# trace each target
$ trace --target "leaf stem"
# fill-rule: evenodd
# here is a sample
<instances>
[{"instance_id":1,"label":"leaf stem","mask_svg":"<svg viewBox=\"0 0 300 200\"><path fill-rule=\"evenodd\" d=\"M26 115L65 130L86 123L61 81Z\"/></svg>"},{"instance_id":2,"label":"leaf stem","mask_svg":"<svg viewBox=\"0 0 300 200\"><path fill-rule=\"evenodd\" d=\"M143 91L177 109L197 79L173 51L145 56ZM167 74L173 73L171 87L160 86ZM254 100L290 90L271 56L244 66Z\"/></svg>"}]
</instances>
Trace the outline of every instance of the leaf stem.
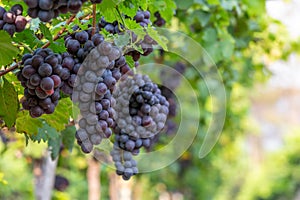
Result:
<instances>
[{"instance_id":1,"label":"leaf stem","mask_svg":"<svg viewBox=\"0 0 300 200\"><path fill-rule=\"evenodd\" d=\"M120 17L125 29L127 28L125 22L119 9L117 5L116 8L116 9L119 16Z\"/></svg>"}]
</instances>

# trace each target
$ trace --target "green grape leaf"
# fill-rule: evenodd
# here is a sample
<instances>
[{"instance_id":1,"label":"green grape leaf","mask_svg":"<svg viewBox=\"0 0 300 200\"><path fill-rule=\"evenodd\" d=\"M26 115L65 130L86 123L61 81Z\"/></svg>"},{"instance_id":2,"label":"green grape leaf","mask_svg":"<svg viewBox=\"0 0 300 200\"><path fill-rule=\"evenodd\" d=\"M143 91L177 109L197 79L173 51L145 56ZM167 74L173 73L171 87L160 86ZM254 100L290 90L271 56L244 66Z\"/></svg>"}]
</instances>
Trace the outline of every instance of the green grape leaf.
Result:
<instances>
[{"instance_id":1,"label":"green grape leaf","mask_svg":"<svg viewBox=\"0 0 300 200\"><path fill-rule=\"evenodd\" d=\"M0 32L0 49L2 49L0 52L0 66L7 65L11 63L12 63L13 58L16 57L19 52L18 48L14 46L13 46L11 37L10 37L8 33L2 30Z\"/></svg>"},{"instance_id":2,"label":"green grape leaf","mask_svg":"<svg viewBox=\"0 0 300 200\"><path fill-rule=\"evenodd\" d=\"M55 139L59 137L59 133L53 128L48 125L47 123L43 122L43 126L44 127L38 128L38 132L39 133L30 135L30 137L32 141L40 143L43 140L45 142L49 140L50 139Z\"/></svg>"},{"instance_id":3,"label":"green grape leaf","mask_svg":"<svg viewBox=\"0 0 300 200\"><path fill-rule=\"evenodd\" d=\"M168 51L168 49L167 45L168 41L167 38L166 38L158 33L157 31L152 28L148 28L147 31L147 32L151 38L155 40L158 44L160 46L164 49L162 50Z\"/></svg>"},{"instance_id":4,"label":"green grape leaf","mask_svg":"<svg viewBox=\"0 0 300 200\"><path fill-rule=\"evenodd\" d=\"M139 24L132 20L128 18L124 20L128 29L133 30L135 29L139 29L143 30Z\"/></svg>"},{"instance_id":5,"label":"green grape leaf","mask_svg":"<svg viewBox=\"0 0 300 200\"><path fill-rule=\"evenodd\" d=\"M159 11L160 15L168 22L171 21L176 9L176 3L172 0L166 0L162 1L154 1L150 3L149 4L149 8L152 14L153 12L153 14L157 11ZM180 2L185 2L190 3L187 1L182 1ZM190 5L192 5L192 1L191 3ZM191 6L187 6L189 7Z\"/></svg>"},{"instance_id":6,"label":"green grape leaf","mask_svg":"<svg viewBox=\"0 0 300 200\"><path fill-rule=\"evenodd\" d=\"M138 11L139 7L135 6L132 7L128 5L128 6L124 3L123 3L119 5L119 10L120 10L124 13L129 17L132 18L135 16L137 11Z\"/></svg>"},{"instance_id":7,"label":"green grape leaf","mask_svg":"<svg viewBox=\"0 0 300 200\"><path fill-rule=\"evenodd\" d=\"M203 25L203 27L207 25L211 16L212 15L208 12L198 10L194 12L194 16L200 23L202 27Z\"/></svg>"},{"instance_id":8,"label":"green grape leaf","mask_svg":"<svg viewBox=\"0 0 300 200\"><path fill-rule=\"evenodd\" d=\"M207 0L207 3L211 5L219 5L220 4L219 0Z\"/></svg>"},{"instance_id":9,"label":"green grape leaf","mask_svg":"<svg viewBox=\"0 0 300 200\"><path fill-rule=\"evenodd\" d=\"M127 64L129 65L131 69L135 68L135 63L132 57L127 55L125 56Z\"/></svg>"},{"instance_id":10,"label":"green grape leaf","mask_svg":"<svg viewBox=\"0 0 300 200\"><path fill-rule=\"evenodd\" d=\"M16 124L16 128L17 132L21 133L25 133L29 135L37 134L38 133L38 129L43 127L43 123L40 119L36 118L33 118L30 116L28 111L21 111L23 112L19 112L17 117Z\"/></svg>"},{"instance_id":11,"label":"green grape leaf","mask_svg":"<svg viewBox=\"0 0 300 200\"><path fill-rule=\"evenodd\" d=\"M109 22L113 22L117 17L117 15L115 11L116 6L120 3L120 0L103 0L99 6L99 10L102 15L103 17L104 15L105 20Z\"/></svg>"},{"instance_id":12,"label":"green grape leaf","mask_svg":"<svg viewBox=\"0 0 300 200\"><path fill-rule=\"evenodd\" d=\"M206 43L213 43L217 41L217 36L218 38L216 30L213 28L207 28L204 32L203 39L205 42Z\"/></svg>"},{"instance_id":13,"label":"green grape leaf","mask_svg":"<svg viewBox=\"0 0 300 200\"><path fill-rule=\"evenodd\" d=\"M71 152L74 146L75 136L76 130L75 126L67 126L62 132L61 130L62 142L63 144L66 149L67 149Z\"/></svg>"},{"instance_id":14,"label":"green grape leaf","mask_svg":"<svg viewBox=\"0 0 300 200\"><path fill-rule=\"evenodd\" d=\"M114 38L114 42L119 48L123 49L122 48L130 43L130 36L126 31L125 34L120 35L116 35L115 40Z\"/></svg>"},{"instance_id":15,"label":"green grape leaf","mask_svg":"<svg viewBox=\"0 0 300 200\"><path fill-rule=\"evenodd\" d=\"M15 42L20 43L24 43L29 46L29 47L33 49L34 48L38 46L43 44L35 35L33 31L28 29L25 29L25 30L19 33L16 33L14 38L13 39Z\"/></svg>"},{"instance_id":16,"label":"green grape leaf","mask_svg":"<svg viewBox=\"0 0 300 200\"><path fill-rule=\"evenodd\" d=\"M15 122L17 117L17 113L19 108L18 98L17 93L14 87L15 86L6 80L8 79L3 78L3 83L0 87L0 116L5 122L5 123L9 128L13 126Z\"/></svg>"},{"instance_id":17,"label":"green grape leaf","mask_svg":"<svg viewBox=\"0 0 300 200\"><path fill-rule=\"evenodd\" d=\"M56 137L58 138L49 138L48 143L48 147L51 152L51 159L54 160L58 157L61 145L61 137Z\"/></svg>"},{"instance_id":18,"label":"green grape leaf","mask_svg":"<svg viewBox=\"0 0 300 200\"><path fill-rule=\"evenodd\" d=\"M194 1L192 0L183 0L185 1L179 0L175 0L178 10L179 9L185 10L189 8L193 5Z\"/></svg>"},{"instance_id":19,"label":"green grape leaf","mask_svg":"<svg viewBox=\"0 0 300 200\"><path fill-rule=\"evenodd\" d=\"M40 29L45 38L51 42L53 41L52 35L49 29L45 24L41 23L40 22L39 27Z\"/></svg>"},{"instance_id":20,"label":"green grape leaf","mask_svg":"<svg viewBox=\"0 0 300 200\"><path fill-rule=\"evenodd\" d=\"M65 129L65 125L69 123L69 119L72 114L72 103L70 99L68 98L64 98L59 101L59 103L55 109L55 111L53 114L47 115L43 115L41 118L45 120L50 126L54 128L58 131L64 130Z\"/></svg>"},{"instance_id":21,"label":"green grape leaf","mask_svg":"<svg viewBox=\"0 0 300 200\"><path fill-rule=\"evenodd\" d=\"M228 58L231 57L234 51L234 46L235 48L234 41L232 40L222 40L220 43L220 47L222 50L222 54L224 58Z\"/></svg>"},{"instance_id":22,"label":"green grape leaf","mask_svg":"<svg viewBox=\"0 0 300 200\"><path fill-rule=\"evenodd\" d=\"M49 46L49 48L53 50L53 52L57 53L61 53L66 52L66 48L64 44L64 40L62 37L61 39L54 41L56 42L51 42Z\"/></svg>"}]
</instances>

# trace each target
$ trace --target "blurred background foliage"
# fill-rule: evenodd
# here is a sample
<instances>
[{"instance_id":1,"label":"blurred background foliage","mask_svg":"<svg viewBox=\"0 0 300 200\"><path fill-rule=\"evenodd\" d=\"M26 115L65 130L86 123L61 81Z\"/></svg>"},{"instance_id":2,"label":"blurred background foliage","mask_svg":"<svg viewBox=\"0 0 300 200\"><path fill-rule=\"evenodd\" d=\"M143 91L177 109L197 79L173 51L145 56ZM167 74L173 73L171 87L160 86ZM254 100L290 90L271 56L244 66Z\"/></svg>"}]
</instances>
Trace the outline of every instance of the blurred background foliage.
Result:
<instances>
[{"instance_id":1,"label":"blurred background foliage","mask_svg":"<svg viewBox=\"0 0 300 200\"><path fill-rule=\"evenodd\" d=\"M271 74L267 66L274 61L281 59L285 60L294 52L299 52L299 40L291 40L283 24L277 20L271 18L266 11L266 2L262 0L242 0L238 1L216 0L175 0L177 8L175 16L167 24L167 28L184 32L197 41L204 47L215 62L224 81L227 97L226 120L220 139L212 151L204 159L199 159L198 155L205 131L210 122L209 96L203 79L194 74L192 68L188 68L185 74L194 88L198 91L198 98L201 111L200 132L190 148L173 164L161 170L145 174L140 174L132 180L131 190L133 199L186 199L193 200L206 199L227 200L231 199L250 200L261 200L298 199L300 192L300 140L299 129L285 137L282 147L259 158L251 151L249 143L259 138L260 128L253 120L250 115L250 108L253 98L259 99L265 97L253 97L255 92L252 87L259 83L267 81ZM0 199L10 200L23 199L33 199L33 180L34 160L39 160L47 145L43 143L37 144L30 142L28 147L24 147L25 138L12 130L8 130L2 134L2 142L0 142ZM57 174L61 175L68 179L69 185L64 191L54 190L53 199L88 199L88 185L86 177L89 157L82 154L76 144L71 154L66 150L61 151L58 163ZM110 183L113 170L101 164L101 199L110 199ZM171 65L181 59L171 54L165 53L163 62ZM157 51L153 56L143 58L142 62L146 63L159 55ZM165 136L160 140L167 143L171 136ZM185 107L187 113L191 108ZM263 153L258 150L257 154Z\"/></svg>"}]
</instances>

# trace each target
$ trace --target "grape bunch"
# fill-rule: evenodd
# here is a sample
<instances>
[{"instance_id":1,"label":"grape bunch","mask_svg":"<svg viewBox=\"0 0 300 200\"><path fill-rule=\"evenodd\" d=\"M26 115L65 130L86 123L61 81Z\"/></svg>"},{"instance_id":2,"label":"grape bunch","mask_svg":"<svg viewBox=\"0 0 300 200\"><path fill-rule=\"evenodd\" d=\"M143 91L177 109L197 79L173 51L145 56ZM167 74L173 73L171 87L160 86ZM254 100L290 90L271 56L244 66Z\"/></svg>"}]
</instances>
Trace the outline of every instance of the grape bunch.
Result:
<instances>
[{"instance_id":1,"label":"grape bunch","mask_svg":"<svg viewBox=\"0 0 300 200\"><path fill-rule=\"evenodd\" d=\"M173 68L177 71L169 71L161 70L160 78L161 78L163 85L159 85L159 89L161 90L161 94L166 98L169 104L169 111L167 119L165 126L162 131L158 134L151 138L150 143L151 143L149 147L145 147L149 152L154 146L158 141L159 143L160 137L164 134L170 136L176 133L178 127L177 126L176 122L174 121L174 117L176 117L177 113L177 99L173 91L175 91L178 87L181 81L182 76L180 74L184 73L186 69L186 64L185 64L181 62L176 62Z\"/></svg>"},{"instance_id":2,"label":"grape bunch","mask_svg":"<svg viewBox=\"0 0 300 200\"><path fill-rule=\"evenodd\" d=\"M164 96L161 95L161 92L156 84L154 84L148 76L136 74L132 78L128 78L120 82L118 86L113 95L116 100L116 105L114 108L116 112L116 116L115 118L117 126L123 131L136 138L148 138L153 136L157 134L164 126L169 110L168 111L169 104Z\"/></svg>"},{"instance_id":3,"label":"grape bunch","mask_svg":"<svg viewBox=\"0 0 300 200\"><path fill-rule=\"evenodd\" d=\"M157 42L154 40L147 34L142 41L138 41L136 44L136 45L141 47L143 51L143 53L140 53L139 51L132 49L128 49L126 53L126 55L128 55L132 57L135 62L138 62L141 56L146 56L150 55L153 51L153 45L157 45ZM136 42L135 36L132 41L135 42Z\"/></svg>"},{"instance_id":4,"label":"grape bunch","mask_svg":"<svg viewBox=\"0 0 300 200\"><path fill-rule=\"evenodd\" d=\"M88 1L86 0L24 0L28 7L29 8L27 12L30 17L34 18L38 18L43 22L48 22L52 20L54 18L58 17L60 13L64 14L69 12L73 14L75 14L79 12L84 2Z\"/></svg>"},{"instance_id":5,"label":"grape bunch","mask_svg":"<svg viewBox=\"0 0 300 200\"><path fill-rule=\"evenodd\" d=\"M140 52L133 49L128 49L125 55L130 55L133 59L135 62L136 67L139 65L138 60L140 59L141 55L143 56L147 56L153 52L153 45L157 45L156 41L151 38L148 34L145 36L143 40L139 41L137 41L137 36L134 32L130 31L126 31L131 37L131 42L142 48L143 52L144 53L140 53ZM125 30L123 24L122 24L117 21L115 21L111 23L108 22L102 17L98 24L99 30L105 29L108 32L112 34L124 34ZM147 27L150 23L151 25L150 16L150 12L148 11L138 11L134 17L134 20L142 26L140 27Z\"/></svg>"},{"instance_id":6,"label":"grape bunch","mask_svg":"<svg viewBox=\"0 0 300 200\"><path fill-rule=\"evenodd\" d=\"M138 172L137 164L133 157L132 153L128 151L125 151L119 148L118 145L114 144L113 149L110 153L114 162L115 167L116 167L116 174L122 176L123 180L129 180L132 176L137 174Z\"/></svg>"},{"instance_id":7,"label":"grape bunch","mask_svg":"<svg viewBox=\"0 0 300 200\"><path fill-rule=\"evenodd\" d=\"M69 182L67 178L63 176L59 175L56 175L55 178L54 185L54 189L58 190L56 191L61 191L61 192L65 191L68 187L70 183Z\"/></svg>"},{"instance_id":8,"label":"grape bunch","mask_svg":"<svg viewBox=\"0 0 300 200\"><path fill-rule=\"evenodd\" d=\"M92 31L91 29L85 30L81 30L80 31L78 27L73 27L73 30L78 31L73 33L66 36L65 37L65 46L68 52L67 52L63 54L62 53L63 59L62 65L66 67L70 71L70 75L69 78L64 81L63 82L62 91L67 95L72 95L73 90L78 71L90 51L104 41L104 37L101 34L97 33L92 36Z\"/></svg>"},{"instance_id":9,"label":"grape bunch","mask_svg":"<svg viewBox=\"0 0 300 200\"><path fill-rule=\"evenodd\" d=\"M111 23L106 21L105 21L104 17L102 17L98 24L98 26L100 30L104 29L108 32L112 34L119 34L125 31L124 26L124 25L118 22L117 20ZM148 11L138 11L134 17L133 19L143 27L147 27L150 23L151 25L150 16L150 12Z\"/></svg>"},{"instance_id":10,"label":"grape bunch","mask_svg":"<svg viewBox=\"0 0 300 200\"><path fill-rule=\"evenodd\" d=\"M78 27L73 27L73 28L76 32L73 33L66 36L65 37L65 46L68 52L69 53L73 56L79 59L80 62L83 62L86 57L90 52L90 51L104 41L104 36L96 32L93 36L92 33L92 29L85 30L81 30L80 31Z\"/></svg>"},{"instance_id":11,"label":"grape bunch","mask_svg":"<svg viewBox=\"0 0 300 200\"><path fill-rule=\"evenodd\" d=\"M110 43L104 41L100 44L89 53L78 72L76 81L72 97L73 102L77 103L81 113L82 117L79 121L79 125L80 129L77 131L76 136L78 144L81 145L82 151L89 154L93 149L93 145L97 145L101 143L102 138L109 138L112 133L111 129L115 124L113 116L115 112L113 108L115 103L112 93L118 80L130 69L120 49Z\"/></svg>"},{"instance_id":12,"label":"grape bunch","mask_svg":"<svg viewBox=\"0 0 300 200\"><path fill-rule=\"evenodd\" d=\"M115 142L118 147L126 151L128 151L132 153L134 155L138 155L140 151L140 148L145 147L146 149L150 147L151 141L153 137L149 138L138 138L131 136L130 135L126 133L118 127L116 126L114 129L115 138Z\"/></svg>"},{"instance_id":13,"label":"grape bunch","mask_svg":"<svg viewBox=\"0 0 300 200\"><path fill-rule=\"evenodd\" d=\"M148 11L138 11L134 17L133 19L143 27L147 27L150 23L151 25L150 16L150 12Z\"/></svg>"},{"instance_id":14,"label":"grape bunch","mask_svg":"<svg viewBox=\"0 0 300 200\"><path fill-rule=\"evenodd\" d=\"M155 15L156 19L153 23L155 26L160 27L164 26L166 23L165 19L163 19L158 11L156 13L155 11L154 17Z\"/></svg>"},{"instance_id":15,"label":"grape bunch","mask_svg":"<svg viewBox=\"0 0 300 200\"><path fill-rule=\"evenodd\" d=\"M24 97L25 97L22 101L22 105L25 110L29 110L30 115L34 118L39 117L43 114L49 114L53 113L58 102L60 98L60 89L62 81L68 77L68 71L64 70L61 66L62 59L61 55L53 53L52 50L47 48L48 49L38 49L32 54L25 54L22 59L22 65L24 66L18 74L18 78L24 88Z\"/></svg>"},{"instance_id":16,"label":"grape bunch","mask_svg":"<svg viewBox=\"0 0 300 200\"><path fill-rule=\"evenodd\" d=\"M119 23L117 20L111 23L110 23L106 21L105 21L104 17L102 17L99 22L98 25L99 30L105 29L108 32L112 34L119 34L124 31L124 27L123 24Z\"/></svg>"},{"instance_id":17,"label":"grape bunch","mask_svg":"<svg viewBox=\"0 0 300 200\"><path fill-rule=\"evenodd\" d=\"M13 36L15 32L22 32L25 28L27 24L27 21L25 17L23 16L22 15L23 11L23 7L19 4L14 4L9 11L7 11L2 7L0 5L0 30L4 30L12 36Z\"/></svg>"},{"instance_id":18,"label":"grape bunch","mask_svg":"<svg viewBox=\"0 0 300 200\"><path fill-rule=\"evenodd\" d=\"M75 58L71 55L69 53L65 52L66 53L61 54L62 60L61 65L58 66L56 70L56 71L60 71L62 81L61 86L61 90L65 95L70 96L72 95L75 82L77 76L76 75L78 71L81 66L81 61L80 63L79 59Z\"/></svg>"},{"instance_id":19,"label":"grape bunch","mask_svg":"<svg viewBox=\"0 0 300 200\"><path fill-rule=\"evenodd\" d=\"M158 86L152 82L148 76L136 74L132 77L127 76L125 80L121 79L118 86L113 95L116 100L114 108L116 112L115 115L116 124L113 130L115 135L114 147L111 153L116 169L116 173L121 176L125 180L129 180L131 176L135 175L138 171L135 165L131 165L133 160L132 156L135 156L139 154L141 148L149 149L155 141L156 135L163 129L168 113L169 104L164 96L162 96ZM125 153L130 155L130 162L125 159ZM123 156L119 155L123 153ZM121 160L124 158L125 161Z\"/></svg>"}]
</instances>

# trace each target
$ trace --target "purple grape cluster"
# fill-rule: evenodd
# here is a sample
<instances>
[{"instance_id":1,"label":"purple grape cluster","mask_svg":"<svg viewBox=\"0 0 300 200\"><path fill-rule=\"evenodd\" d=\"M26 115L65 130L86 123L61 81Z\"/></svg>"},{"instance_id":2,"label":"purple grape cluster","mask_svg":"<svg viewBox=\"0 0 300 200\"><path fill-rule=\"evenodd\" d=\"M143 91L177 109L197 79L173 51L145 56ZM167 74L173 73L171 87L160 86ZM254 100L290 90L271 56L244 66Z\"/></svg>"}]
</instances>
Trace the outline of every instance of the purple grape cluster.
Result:
<instances>
[{"instance_id":1,"label":"purple grape cluster","mask_svg":"<svg viewBox=\"0 0 300 200\"><path fill-rule=\"evenodd\" d=\"M127 168L126 161L122 163L122 155L119 154L126 153L135 156L139 154L141 148L143 147L148 151L157 140L158 134L165 126L165 122L167 118L169 108L169 104L165 97L161 95L161 92L157 85L152 82L148 76L136 75L132 77L128 76L125 80L121 79L117 88L114 93L116 103L114 107L116 112L115 115L116 124L113 130L115 135L114 148L111 152L116 169L117 174L123 177L124 180L128 180L139 171L131 169L129 163Z\"/></svg>"},{"instance_id":2,"label":"purple grape cluster","mask_svg":"<svg viewBox=\"0 0 300 200\"><path fill-rule=\"evenodd\" d=\"M123 24L119 23L117 22L119 21L115 21L111 23L110 23L106 21L105 21L104 17L102 17L98 24L99 31L100 30L104 29L108 32L112 34L119 34L124 31L124 27Z\"/></svg>"},{"instance_id":3,"label":"purple grape cluster","mask_svg":"<svg viewBox=\"0 0 300 200\"><path fill-rule=\"evenodd\" d=\"M69 71L63 70L65 69L61 67L62 59L61 55L53 53L52 50L47 48L48 49L38 49L32 54L24 54L22 61L22 65L24 66L18 74L18 78L24 88L24 97L25 97L22 101L22 105L25 110L29 110L30 115L34 118L39 117L43 114L49 114L53 113L58 102L60 98L60 88L62 84L62 80L65 80L69 75Z\"/></svg>"},{"instance_id":4,"label":"purple grape cluster","mask_svg":"<svg viewBox=\"0 0 300 200\"><path fill-rule=\"evenodd\" d=\"M155 15L156 19L153 23L155 26L160 27L164 26L166 23L165 19L163 19L158 11L156 13L155 11L154 17Z\"/></svg>"},{"instance_id":5,"label":"purple grape cluster","mask_svg":"<svg viewBox=\"0 0 300 200\"><path fill-rule=\"evenodd\" d=\"M24 1L27 5L29 8L27 12L30 17L34 18L38 18L43 22L48 22L52 20L54 18L58 17L60 13L64 14L69 12L73 14L75 14L79 12L84 2L88 1L86 0L24 0Z\"/></svg>"},{"instance_id":6,"label":"purple grape cluster","mask_svg":"<svg viewBox=\"0 0 300 200\"><path fill-rule=\"evenodd\" d=\"M186 64L185 64L181 62L177 62L176 64L175 62L174 68L177 72L166 73L166 71L162 70L161 73L161 78L163 85L160 85L159 88L161 90L161 94L166 98L169 103L169 111L167 119L165 126L162 131L158 134L151 138L150 147L145 148L149 151L154 148L154 145L159 142L160 138L163 134L170 136L177 132L177 124L174 120L174 116L175 118L177 114L177 99L173 91L175 91L179 85L181 81L181 76L179 75L184 73L186 69Z\"/></svg>"},{"instance_id":7,"label":"purple grape cluster","mask_svg":"<svg viewBox=\"0 0 300 200\"><path fill-rule=\"evenodd\" d=\"M92 36L92 31L91 29L85 30L81 30L80 31L78 27L73 27L73 30L78 31L73 33L66 36L65 37L65 46L68 52L63 54L63 65L66 65L67 67L70 71L70 78L65 81L63 86L62 89L63 92L68 95L72 95L73 90L78 71L85 59L92 49L93 49L97 46L104 41L104 37L101 34L97 33Z\"/></svg>"},{"instance_id":8,"label":"purple grape cluster","mask_svg":"<svg viewBox=\"0 0 300 200\"><path fill-rule=\"evenodd\" d=\"M73 92L73 87L74 87L77 76L76 75L81 65L81 61L80 63L79 59L75 58L71 55L69 53L65 52L66 53L61 54L62 58L62 62L61 65L59 65L57 69L58 71L61 70L62 77L61 91L66 95L71 96Z\"/></svg>"},{"instance_id":9,"label":"purple grape cluster","mask_svg":"<svg viewBox=\"0 0 300 200\"><path fill-rule=\"evenodd\" d=\"M9 11L7 11L2 7L0 5L0 30L4 30L12 36L13 36L15 32L22 32L25 28L27 24L27 21L25 17L23 16L22 15L23 11L23 7L19 4L14 4Z\"/></svg>"},{"instance_id":10,"label":"purple grape cluster","mask_svg":"<svg viewBox=\"0 0 300 200\"><path fill-rule=\"evenodd\" d=\"M109 138L112 133L111 127L112 128L116 125L113 117L115 112L113 108L115 103L112 93L118 80L130 69L120 49L110 43L104 41L100 44L89 53L78 72L78 78L75 85L72 97L73 101L78 104L82 117L79 122L80 129L77 132L76 136L78 144L81 145L82 151L89 154L93 149L93 145L97 145L101 143L102 138Z\"/></svg>"},{"instance_id":11,"label":"purple grape cluster","mask_svg":"<svg viewBox=\"0 0 300 200\"><path fill-rule=\"evenodd\" d=\"M145 147L145 148L149 148L151 143L151 139L153 138L138 138L131 136L130 135L126 133L118 127L117 126L114 128L115 140L115 141L119 148L123 149L123 150L131 152L134 155L138 155L140 151L140 148Z\"/></svg>"},{"instance_id":12,"label":"purple grape cluster","mask_svg":"<svg viewBox=\"0 0 300 200\"><path fill-rule=\"evenodd\" d=\"M169 104L165 97L161 95L161 92L156 84L154 84L148 76L136 74L131 78L128 77L126 80L119 82L119 86L114 93L114 97L116 100L116 106L114 107L116 112L116 123L119 128L126 133L136 138L149 138L157 134L164 126L169 110L168 111Z\"/></svg>"},{"instance_id":13,"label":"purple grape cluster","mask_svg":"<svg viewBox=\"0 0 300 200\"><path fill-rule=\"evenodd\" d=\"M113 149L110 153L114 162L115 168L116 166L116 171L117 175L122 176L123 180L129 180L132 176L137 174L138 172L137 163L133 158L132 153L128 151L125 151L119 148L117 144L114 144Z\"/></svg>"},{"instance_id":14,"label":"purple grape cluster","mask_svg":"<svg viewBox=\"0 0 300 200\"><path fill-rule=\"evenodd\" d=\"M143 27L147 27L150 23L151 25L150 16L150 12L148 11L138 11L134 17L133 19Z\"/></svg>"},{"instance_id":15,"label":"purple grape cluster","mask_svg":"<svg viewBox=\"0 0 300 200\"><path fill-rule=\"evenodd\" d=\"M73 33L66 36L65 37L65 46L68 52L75 57L78 58L80 62L83 62L86 57L90 52L90 51L104 41L104 36L96 32L93 36L92 33L92 29L85 30L81 30L80 31L78 27L73 27L73 28L76 32Z\"/></svg>"},{"instance_id":16,"label":"purple grape cluster","mask_svg":"<svg viewBox=\"0 0 300 200\"><path fill-rule=\"evenodd\" d=\"M128 49L125 55L130 55L133 59L135 62L136 68L139 64L138 60L139 60L141 56L147 56L153 52L153 45L157 45L156 41L155 41L148 35L145 36L143 40L139 41L137 41L137 37L135 33L131 31L127 31L132 38L131 41L137 45L138 46L142 48L143 52L144 53L140 53L140 52L133 49ZM111 23L108 22L102 17L98 24L99 30L105 29L108 32L112 34L124 34L125 29L124 28L123 24L122 24L117 21L115 21ZM140 27L147 27L150 23L151 25L150 16L150 12L148 11L138 11L134 17L134 20L142 26Z\"/></svg>"},{"instance_id":17,"label":"purple grape cluster","mask_svg":"<svg viewBox=\"0 0 300 200\"><path fill-rule=\"evenodd\" d=\"M140 53L139 51L132 49L128 49L128 52L127 50L126 55L128 55L132 57L135 62L138 62L141 56L146 56L150 55L153 51L153 45L157 45L157 42L150 37L149 35L145 35L144 39L140 41L137 42L136 45L141 47L143 51L143 53ZM135 37L136 39L136 35L133 40L131 41L136 42ZM135 33L131 34L134 35L134 34Z\"/></svg>"}]
</instances>

